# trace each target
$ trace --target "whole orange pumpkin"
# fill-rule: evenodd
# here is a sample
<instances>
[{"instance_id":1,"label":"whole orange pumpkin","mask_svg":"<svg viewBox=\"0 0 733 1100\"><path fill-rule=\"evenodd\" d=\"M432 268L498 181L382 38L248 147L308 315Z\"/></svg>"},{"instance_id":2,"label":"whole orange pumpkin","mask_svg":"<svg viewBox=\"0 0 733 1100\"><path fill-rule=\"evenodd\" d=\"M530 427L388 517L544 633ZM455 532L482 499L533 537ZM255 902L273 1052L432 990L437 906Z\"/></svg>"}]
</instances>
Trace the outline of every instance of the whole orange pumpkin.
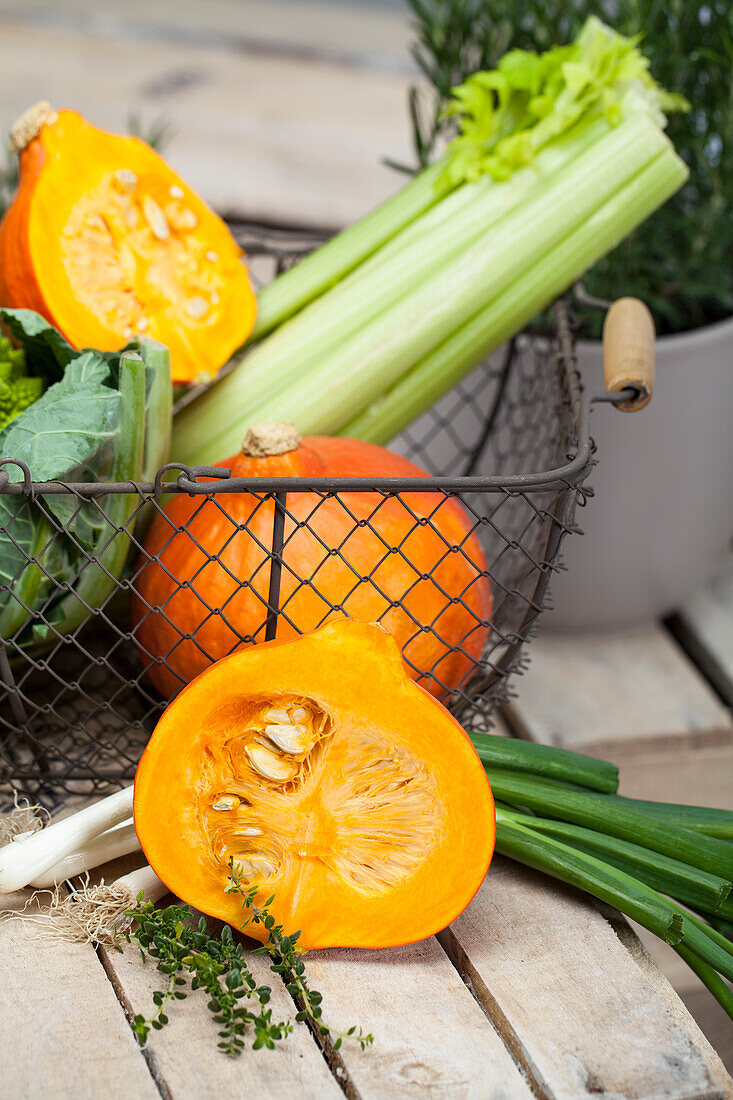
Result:
<instances>
[{"instance_id":1,"label":"whole orange pumpkin","mask_svg":"<svg viewBox=\"0 0 733 1100\"><path fill-rule=\"evenodd\" d=\"M335 612L379 624L397 639L412 677L438 698L450 693L469 677L487 639L492 600L485 559L466 512L457 500L432 491L385 497L375 492L346 492L336 496L296 490L287 496L277 638L282 641L317 628ZM135 639L151 680L165 697L171 697L212 663L242 645L265 641L275 505L272 499L245 492L217 494L213 499L177 494L154 519L146 538L135 583L131 609ZM350 439L312 437L301 440L291 425L268 425L251 429L239 454L221 463L235 477L396 477L428 476L417 465L376 445Z\"/></svg>"}]
</instances>

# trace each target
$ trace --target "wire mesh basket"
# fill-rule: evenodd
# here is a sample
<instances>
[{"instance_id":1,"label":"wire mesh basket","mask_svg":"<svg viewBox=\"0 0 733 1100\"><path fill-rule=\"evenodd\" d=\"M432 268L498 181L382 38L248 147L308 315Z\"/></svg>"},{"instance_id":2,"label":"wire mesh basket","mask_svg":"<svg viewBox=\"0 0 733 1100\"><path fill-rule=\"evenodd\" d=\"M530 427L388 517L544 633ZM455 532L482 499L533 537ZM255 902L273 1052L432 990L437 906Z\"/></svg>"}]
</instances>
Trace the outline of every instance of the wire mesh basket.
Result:
<instances>
[{"instance_id":1,"label":"wire mesh basket","mask_svg":"<svg viewBox=\"0 0 733 1100\"><path fill-rule=\"evenodd\" d=\"M394 442L391 447L426 470L431 477L378 478L236 479L223 469L165 466L152 484L35 483L32 470L10 457L0 460L0 499L14 498L0 531L22 561L12 574L1 566L0 610L10 603L23 608L0 645L0 782L18 789L102 789L127 783L166 701L153 684L167 681L169 694L186 681L177 658L186 649L201 667L237 647L314 628L334 613L366 615L388 627L400 618L404 658L417 680L474 729L489 729L493 708L506 697L511 675L521 669L522 650L543 607L564 536L576 529L573 518L593 462L588 420L592 400L632 401L635 391L584 397L575 368L570 307L561 300L554 308L554 328L542 337L522 335L483 364ZM84 621L64 634L53 610L60 598L77 595L86 569L105 570L99 549L117 539L129 541L126 570L119 579L109 575L108 595L97 605L86 604ZM282 269L314 244L312 238L249 229L239 231L256 274L267 261ZM195 595L199 611L196 623L173 613L180 578L173 574L165 551L173 539L190 539L201 556L201 570L183 583ZM199 541L201 511L232 527L230 540L247 540L251 568L239 575L230 554L212 555ZM477 584L488 578L493 596L491 611L443 584L443 563L455 556L467 558ZM190 523L171 532L153 554L144 542L153 515L164 515L165 500L184 493L193 503ZM152 558L172 579L171 594L155 604L143 594L141 579ZM53 574L54 551L71 538L83 563L72 577ZM425 528L442 542L433 568L423 573L413 549ZM108 517L109 502L120 492L137 497L131 517L120 527ZM212 567L227 576L226 595L217 604L196 580ZM39 571L38 597L30 606L18 596L18 579L28 567ZM441 519L459 501L464 513L463 533L452 542ZM249 494L251 520L236 523L227 517L233 494ZM153 652L147 641L152 616L168 631L164 652ZM400 537L390 542L381 519L387 509L400 514ZM41 519L50 533L40 548L29 537ZM97 532L90 549L79 535L80 520ZM293 547L309 538L308 569ZM62 519L48 501L60 494L67 500ZM459 632L443 629L454 608L459 612ZM351 549L369 542L368 563ZM474 539L479 539L485 559L477 566ZM320 518L337 510L339 522L323 524ZM131 619L131 597L143 610Z\"/></svg>"}]
</instances>

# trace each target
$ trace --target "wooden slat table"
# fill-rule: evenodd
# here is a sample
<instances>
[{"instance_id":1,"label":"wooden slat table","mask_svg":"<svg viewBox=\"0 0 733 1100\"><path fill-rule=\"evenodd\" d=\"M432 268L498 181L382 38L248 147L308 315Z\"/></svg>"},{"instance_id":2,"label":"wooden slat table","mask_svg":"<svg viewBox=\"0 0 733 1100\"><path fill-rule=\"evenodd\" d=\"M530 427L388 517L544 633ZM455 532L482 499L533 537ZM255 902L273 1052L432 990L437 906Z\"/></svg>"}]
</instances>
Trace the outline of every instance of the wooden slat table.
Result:
<instances>
[{"instance_id":1,"label":"wooden slat table","mask_svg":"<svg viewBox=\"0 0 733 1100\"><path fill-rule=\"evenodd\" d=\"M216 1053L214 1027L199 997L181 1002L168 1027L139 1049L127 1024L130 1013L148 1012L161 976L135 953L58 944L37 923L0 923L0 1096L3 1100L117 1097L188 1100L249 1094L268 1097L412 1097L573 1100L599 1094L643 1100L708 1100L733 1096L733 1081L673 990L626 922L571 890L498 858L470 909L437 939L385 952L319 951L308 960L313 981L323 993L325 1015L337 1025L359 1024L376 1036L373 1048L323 1052L302 1026L278 1052L246 1052L236 1061ZM407 53L411 37L404 12L383 7L337 6L327 0L130 0L120 6L93 0L0 0L0 127L40 97L81 110L100 126L124 131L130 114L169 121L173 133L167 152L175 167L220 210L246 218L329 229L355 219L400 185L402 178L382 164L382 157L411 160L405 92L415 74ZM733 766L730 712L733 584L724 578L681 611L672 634L661 626L624 637L566 642L542 636L532 644L533 664L505 718L512 733L615 758L622 765L624 791L643 796L729 804ZM649 944L732 1066L730 1022L704 1015L711 1007L656 943ZM295 1015L287 994L271 975L276 1012ZM2 900L3 908L25 906L26 893ZM265 964L253 958L253 970L266 976Z\"/></svg>"},{"instance_id":2,"label":"wooden slat table","mask_svg":"<svg viewBox=\"0 0 733 1100\"><path fill-rule=\"evenodd\" d=\"M15 1098L175 1097L184 1100L255 1093L275 1099L346 1096L365 1100L425 1095L530 1100L531 1096L561 1100L604 1093L617 1097L715 1100L733 1096L733 1084L716 1054L627 926L593 906L573 890L551 884L543 877L499 858L470 908L441 936L414 945L377 952L346 950L315 952L307 958L311 981L324 994L324 1017L344 1030L356 1022L374 1034L374 1045L362 1053L354 1044L322 1051L303 1025L276 1052L247 1050L235 1060L217 1052L215 1030L200 992L173 1006L166 1029L153 1032L145 1049L138 1048L127 1021L133 1013L151 1013L153 991L164 987L161 975L130 946L121 951L60 943L40 924L8 921L0 925L0 1043L3 1053L1 1096ZM272 985L275 1014L292 1020L296 1008L263 959L253 956L250 966L257 979ZM28 893L3 898L3 908L24 906Z\"/></svg>"}]
</instances>

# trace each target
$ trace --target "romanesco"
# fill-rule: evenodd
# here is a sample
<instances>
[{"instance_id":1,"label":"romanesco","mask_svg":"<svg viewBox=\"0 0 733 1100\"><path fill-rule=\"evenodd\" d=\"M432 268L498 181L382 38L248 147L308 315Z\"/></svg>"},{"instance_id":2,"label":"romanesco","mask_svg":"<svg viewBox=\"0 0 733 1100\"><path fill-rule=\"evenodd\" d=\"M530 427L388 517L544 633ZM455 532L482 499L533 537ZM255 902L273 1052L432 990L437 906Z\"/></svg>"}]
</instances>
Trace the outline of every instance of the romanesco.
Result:
<instances>
[{"instance_id":1,"label":"romanesco","mask_svg":"<svg viewBox=\"0 0 733 1100\"><path fill-rule=\"evenodd\" d=\"M23 348L15 348L9 339L0 335L0 431L4 428L22 412L41 397L44 389L43 378L27 376L25 356Z\"/></svg>"}]
</instances>

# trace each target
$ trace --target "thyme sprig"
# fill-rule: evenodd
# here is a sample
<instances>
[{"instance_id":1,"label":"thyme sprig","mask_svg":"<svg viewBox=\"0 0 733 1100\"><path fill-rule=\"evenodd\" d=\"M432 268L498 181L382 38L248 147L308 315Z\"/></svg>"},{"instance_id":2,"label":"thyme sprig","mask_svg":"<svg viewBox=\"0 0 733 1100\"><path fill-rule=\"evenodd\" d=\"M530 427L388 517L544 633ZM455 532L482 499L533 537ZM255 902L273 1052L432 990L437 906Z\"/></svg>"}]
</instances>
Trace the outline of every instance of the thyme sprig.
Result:
<instances>
[{"instance_id":1,"label":"thyme sprig","mask_svg":"<svg viewBox=\"0 0 733 1100\"><path fill-rule=\"evenodd\" d=\"M231 928L225 925L219 936L209 933L204 916L197 921L191 907L174 905L160 910L140 895L136 906L125 913L137 923L136 931L126 933L127 942L137 942L144 960L148 955L156 960L157 969L168 977L168 989L152 994L156 1011L149 1020L139 1013L132 1021L132 1028L143 1044L152 1030L159 1030L169 1022L166 1009L171 1001L185 999L189 982L191 990L202 989L209 995L208 1008L219 1027L219 1050L233 1057L242 1051L248 1026L253 1031L252 1049L272 1048L294 1030L289 1022L272 1020L272 1009L267 1007L271 994L271 987L258 984L246 964L243 944L234 941Z\"/></svg>"},{"instance_id":2,"label":"thyme sprig","mask_svg":"<svg viewBox=\"0 0 733 1100\"><path fill-rule=\"evenodd\" d=\"M340 1031L325 1023L322 1016L322 993L310 988L306 980L305 967L297 942L300 936L299 930L288 935L268 910L274 899L273 895L262 905L256 905L257 887L246 888L242 880L242 869L230 858L230 881L225 888L226 892L239 894L247 916L241 928L244 932L250 923L261 924L267 932L267 938L262 947L255 949L254 954L266 954L271 958L271 970L280 975L287 989L298 1005L297 1021L310 1024L313 1030L330 1041L334 1050L338 1050L345 1039L352 1039L359 1044L362 1050L373 1043L373 1036L354 1026L345 1031Z\"/></svg>"},{"instance_id":3,"label":"thyme sprig","mask_svg":"<svg viewBox=\"0 0 733 1100\"><path fill-rule=\"evenodd\" d=\"M210 933L205 916L198 920L188 905L172 905L160 910L140 894L134 907L124 912L138 926L125 934L125 939L138 945L143 959L154 958L159 971L168 978L167 988L152 994L156 1010L150 1019L140 1014L135 1015L131 1026L141 1043L145 1043L151 1030L159 1030L169 1022L166 1009L172 1001L186 999L189 983L192 990L202 989L209 995L208 1008L219 1027L219 1050L230 1056L241 1054L248 1028L253 1031L252 1049L271 1049L293 1031L292 1023L273 1020L272 1009L268 1007L272 991L268 985L259 985L247 965L244 946L235 941L230 926L224 925L219 935ZM322 1020L322 994L308 986L303 962L297 943L300 933L287 935L268 910L272 897L263 905L256 904L257 887L247 889L243 883L241 869L230 860L230 880L225 889L227 893L239 893L246 915L242 931L251 923L263 925L268 934L266 942L251 953L269 955L272 970L280 976L297 1005L296 1021L309 1024L316 1033L330 1041L334 1050L338 1050L345 1039L352 1039L364 1049L373 1042L373 1036L353 1027L342 1033Z\"/></svg>"}]
</instances>

